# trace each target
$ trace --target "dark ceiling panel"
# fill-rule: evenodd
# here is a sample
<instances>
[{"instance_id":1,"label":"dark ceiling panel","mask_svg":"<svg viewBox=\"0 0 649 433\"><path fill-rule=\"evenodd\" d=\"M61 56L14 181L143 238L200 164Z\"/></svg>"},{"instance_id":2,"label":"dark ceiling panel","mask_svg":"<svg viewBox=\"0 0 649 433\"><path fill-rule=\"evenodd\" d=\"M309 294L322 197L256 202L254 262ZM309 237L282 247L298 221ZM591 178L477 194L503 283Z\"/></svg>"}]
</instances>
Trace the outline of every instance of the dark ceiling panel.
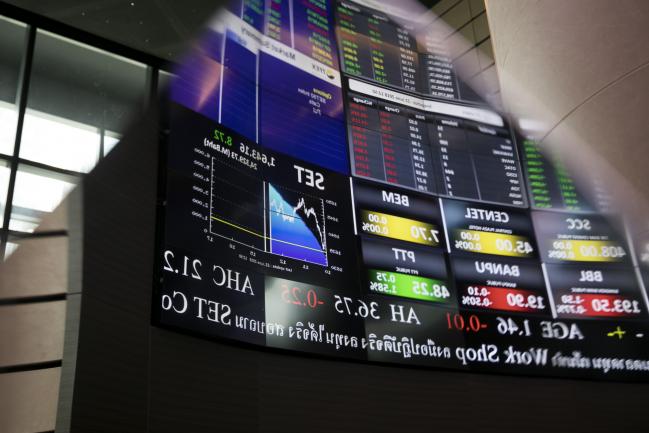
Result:
<instances>
[{"instance_id":1,"label":"dark ceiling panel","mask_svg":"<svg viewBox=\"0 0 649 433\"><path fill-rule=\"evenodd\" d=\"M186 43L193 35L218 8L224 2L220 0L91 0L61 0L53 1L31 0L5 0L4 2L105 38L164 59L177 60Z\"/></svg>"}]
</instances>

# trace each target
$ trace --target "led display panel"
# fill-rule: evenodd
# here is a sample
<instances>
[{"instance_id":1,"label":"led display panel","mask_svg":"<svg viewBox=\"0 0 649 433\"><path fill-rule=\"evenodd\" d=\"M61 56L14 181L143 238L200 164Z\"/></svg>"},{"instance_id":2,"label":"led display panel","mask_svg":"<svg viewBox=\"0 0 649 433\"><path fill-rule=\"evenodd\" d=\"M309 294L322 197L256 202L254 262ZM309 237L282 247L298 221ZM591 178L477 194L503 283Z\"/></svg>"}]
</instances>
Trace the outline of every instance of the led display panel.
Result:
<instances>
[{"instance_id":1,"label":"led display panel","mask_svg":"<svg viewBox=\"0 0 649 433\"><path fill-rule=\"evenodd\" d=\"M243 0L231 3L212 23L179 67L164 110L163 148L166 156L160 173L159 246L153 313L157 325L207 337L344 359L499 373L642 381L649 376L649 315L643 276L647 276L645 239L628 240L622 219L610 213L604 194L591 206L560 163L541 153L535 139L515 134L506 116L479 101L458 76L443 41L427 30L435 17L361 0Z\"/></svg>"}]
</instances>

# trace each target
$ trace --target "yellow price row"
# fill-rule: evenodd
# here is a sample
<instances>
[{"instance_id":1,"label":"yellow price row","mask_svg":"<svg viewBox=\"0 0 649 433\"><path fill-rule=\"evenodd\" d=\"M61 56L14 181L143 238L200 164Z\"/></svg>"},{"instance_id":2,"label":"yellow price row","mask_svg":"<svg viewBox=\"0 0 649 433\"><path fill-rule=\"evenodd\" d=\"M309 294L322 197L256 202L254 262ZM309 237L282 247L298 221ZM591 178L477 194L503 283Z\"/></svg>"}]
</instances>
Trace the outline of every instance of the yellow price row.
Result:
<instances>
[{"instance_id":1,"label":"yellow price row","mask_svg":"<svg viewBox=\"0 0 649 433\"><path fill-rule=\"evenodd\" d=\"M374 211L361 210L361 230L365 233L431 246L437 246L440 242L440 232L435 225L415 220Z\"/></svg>"},{"instance_id":2,"label":"yellow price row","mask_svg":"<svg viewBox=\"0 0 649 433\"><path fill-rule=\"evenodd\" d=\"M548 257L552 259L567 261L594 262L615 262L624 261L626 254L625 248L616 243L610 241L588 240L572 240L554 239L548 252Z\"/></svg>"},{"instance_id":3,"label":"yellow price row","mask_svg":"<svg viewBox=\"0 0 649 433\"><path fill-rule=\"evenodd\" d=\"M455 249L465 251L505 256L520 257L528 257L534 255L534 249L530 241L526 237L499 233L465 229L458 229L454 231L452 242Z\"/></svg>"}]
</instances>

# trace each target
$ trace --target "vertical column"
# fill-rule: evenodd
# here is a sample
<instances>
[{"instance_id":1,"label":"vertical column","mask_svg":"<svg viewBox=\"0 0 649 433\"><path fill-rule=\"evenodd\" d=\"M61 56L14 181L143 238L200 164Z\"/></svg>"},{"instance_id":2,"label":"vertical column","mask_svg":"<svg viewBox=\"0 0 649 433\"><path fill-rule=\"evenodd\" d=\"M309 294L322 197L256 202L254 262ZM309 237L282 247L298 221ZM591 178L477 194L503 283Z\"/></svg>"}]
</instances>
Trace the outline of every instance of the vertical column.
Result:
<instances>
[{"instance_id":1,"label":"vertical column","mask_svg":"<svg viewBox=\"0 0 649 433\"><path fill-rule=\"evenodd\" d=\"M414 170L415 188L421 191L432 192L438 191L435 184L434 172L439 170L433 167L432 154L430 143L428 138L428 134L426 122L426 117L422 114L415 112L408 112L408 135Z\"/></svg>"},{"instance_id":2,"label":"vertical column","mask_svg":"<svg viewBox=\"0 0 649 433\"><path fill-rule=\"evenodd\" d=\"M296 3L293 9L295 28L295 49L329 67L338 69L337 55L335 55L333 37L333 19L327 0L292 0Z\"/></svg>"},{"instance_id":3,"label":"vertical column","mask_svg":"<svg viewBox=\"0 0 649 433\"><path fill-rule=\"evenodd\" d=\"M367 32L367 17L360 13L360 9L356 9L355 6L347 4L339 4L337 10L337 33L342 66L343 71L347 74L372 78L372 64L369 49L369 38L366 36Z\"/></svg>"},{"instance_id":4,"label":"vertical column","mask_svg":"<svg viewBox=\"0 0 649 433\"><path fill-rule=\"evenodd\" d=\"M448 118L438 118L436 122L429 127L431 141L434 145L433 151L439 152L444 184L440 191L450 196L479 199L479 195L475 173L465 133L461 126L460 121Z\"/></svg>"},{"instance_id":5,"label":"vertical column","mask_svg":"<svg viewBox=\"0 0 649 433\"><path fill-rule=\"evenodd\" d=\"M406 29L397 26L397 40L399 51L399 62L403 88L407 90L414 91L418 91L419 73L419 59L416 42Z\"/></svg>"},{"instance_id":6,"label":"vertical column","mask_svg":"<svg viewBox=\"0 0 649 433\"><path fill-rule=\"evenodd\" d=\"M379 131L379 123L376 102L368 98L354 96L350 96L348 106L348 126L349 141L352 149L353 167L354 173L358 176L366 177L381 180L386 180L383 159L383 153L381 145L381 139Z\"/></svg>"},{"instance_id":7,"label":"vertical column","mask_svg":"<svg viewBox=\"0 0 649 433\"><path fill-rule=\"evenodd\" d=\"M290 0L269 0L269 5L265 12L266 16L265 29L264 34L291 47L292 45L292 40L290 18L290 9L289 4Z\"/></svg>"},{"instance_id":8,"label":"vertical column","mask_svg":"<svg viewBox=\"0 0 649 433\"><path fill-rule=\"evenodd\" d=\"M525 204L521 171L517 153L507 131L496 128L475 124L468 124L466 133L474 164L481 200L520 206Z\"/></svg>"},{"instance_id":9,"label":"vertical column","mask_svg":"<svg viewBox=\"0 0 649 433\"><path fill-rule=\"evenodd\" d=\"M541 153L535 141L530 139L524 139L522 143L523 159L523 163L527 173L528 185L528 190L530 197L532 206L536 208L543 209L561 207L562 200L560 195L559 188L555 177L554 168Z\"/></svg>"},{"instance_id":10,"label":"vertical column","mask_svg":"<svg viewBox=\"0 0 649 433\"><path fill-rule=\"evenodd\" d=\"M262 32L264 25L264 0L243 0L242 14L241 17L243 21L254 27L257 31Z\"/></svg>"},{"instance_id":11,"label":"vertical column","mask_svg":"<svg viewBox=\"0 0 649 433\"><path fill-rule=\"evenodd\" d=\"M414 172L409 143L406 139L408 135L408 119L404 114L404 110L398 107L389 105L380 105L378 113L379 117L382 147L387 182L409 187L415 187Z\"/></svg>"},{"instance_id":12,"label":"vertical column","mask_svg":"<svg viewBox=\"0 0 649 433\"><path fill-rule=\"evenodd\" d=\"M437 97L450 98L459 98L458 94L456 80L451 59L445 51L441 43L431 34L427 34L423 40L420 57L420 62L423 66L425 71L421 78L421 91Z\"/></svg>"}]
</instances>

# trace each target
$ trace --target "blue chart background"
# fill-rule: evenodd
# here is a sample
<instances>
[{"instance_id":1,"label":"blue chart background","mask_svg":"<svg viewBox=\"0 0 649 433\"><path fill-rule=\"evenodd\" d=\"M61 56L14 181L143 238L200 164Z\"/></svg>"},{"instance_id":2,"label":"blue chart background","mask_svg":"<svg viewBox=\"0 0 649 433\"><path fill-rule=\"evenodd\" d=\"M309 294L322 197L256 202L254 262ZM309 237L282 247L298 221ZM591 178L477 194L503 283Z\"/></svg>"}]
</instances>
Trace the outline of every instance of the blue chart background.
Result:
<instances>
[{"instance_id":1,"label":"blue chart background","mask_svg":"<svg viewBox=\"0 0 649 433\"><path fill-rule=\"evenodd\" d=\"M189 51L178 68L174 71L177 76L172 82L169 90L171 99L217 122L219 115L219 96L222 66L221 61L221 50L223 35L208 29L201 40L199 47Z\"/></svg>"},{"instance_id":2,"label":"blue chart background","mask_svg":"<svg viewBox=\"0 0 649 433\"><path fill-rule=\"evenodd\" d=\"M256 140L257 115L256 110L256 87L255 83L257 63L257 55L237 42L237 37L232 31L226 31L223 81L221 111L221 122L251 140Z\"/></svg>"},{"instance_id":3,"label":"blue chart background","mask_svg":"<svg viewBox=\"0 0 649 433\"><path fill-rule=\"evenodd\" d=\"M321 79L293 65L294 60L277 58L259 51L254 52L245 47L253 41L243 40L229 28L224 34L208 29L202 36L195 48L176 71L179 78L172 81L171 96L173 100L228 127L263 146L344 174L350 174L343 108L342 89L326 79ZM316 6L305 2L296 2L293 12L295 49L311 57L313 32L323 34L310 21L307 10ZM263 15L256 10L265 3L251 5L236 0L229 2L229 10L262 33ZM289 46L292 40L286 18L281 25L281 40ZM333 37L330 33L328 37L332 51L332 70L339 68ZM279 4L285 18L290 16L288 2ZM331 6L327 0L324 12L331 19L327 11Z\"/></svg>"},{"instance_id":4,"label":"blue chart background","mask_svg":"<svg viewBox=\"0 0 649 433\"><path fill-rule=\"evenodd\" d=\"M272 56L262 53L260 60L260 141L264 146L335 171L348 174L349 172L341 89ZM322 114L316 114L309 102L309 97L299 92L298 88L311 92L316 88L332 97L321 104Z\"/></svg>"},{"instance_id":5,"label":"blue chart background","mask_svg":"<svg viewBox=\"0 0 649 433\"><path fill-rule=\"evenodd\" d=\"M268 183L269 197L269 208L271 252L296 259L327 266L327 259L321 242L302 219L303 212L293 212L297 203L289 203L274 186ZM322 212L321 202L319 208L315 208L316 212ZM324 225L320 228L324 231Z\"/></svg>"}]
</instances>

